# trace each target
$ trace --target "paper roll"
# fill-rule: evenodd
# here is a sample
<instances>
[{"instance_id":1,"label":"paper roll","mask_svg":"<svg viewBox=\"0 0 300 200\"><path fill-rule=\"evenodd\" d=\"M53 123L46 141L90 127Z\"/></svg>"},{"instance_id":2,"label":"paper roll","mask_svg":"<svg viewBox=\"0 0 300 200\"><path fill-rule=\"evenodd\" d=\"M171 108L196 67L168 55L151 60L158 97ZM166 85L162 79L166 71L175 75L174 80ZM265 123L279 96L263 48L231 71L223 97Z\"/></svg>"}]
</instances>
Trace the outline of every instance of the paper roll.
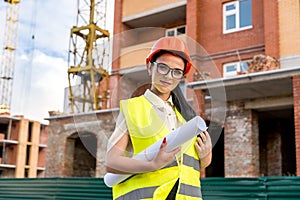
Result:
<instances>
[{"instance_id":1,"label":"paper roll","mask_svg":"<svg viewBox=\"0 0 300 200\"><path fill-rule=\"evenodd\" d=\"M192 119L180 127L169 133L166 137L167 142L166 151L168 152L173 150L198 135L199 133L207 130L207 127L204 120L199 116L197 116ZM142 161L146 161L151 160L155 158L159 150L162 143L162 139L156 142L138 154L132 157L133 159ZM111 187L119 183L133 175L134 174L119 174L107 173L104 177L104 183L109 187ZM146 160L146 156L147 158L149 160Z\"/></svg>"}]
</instances>

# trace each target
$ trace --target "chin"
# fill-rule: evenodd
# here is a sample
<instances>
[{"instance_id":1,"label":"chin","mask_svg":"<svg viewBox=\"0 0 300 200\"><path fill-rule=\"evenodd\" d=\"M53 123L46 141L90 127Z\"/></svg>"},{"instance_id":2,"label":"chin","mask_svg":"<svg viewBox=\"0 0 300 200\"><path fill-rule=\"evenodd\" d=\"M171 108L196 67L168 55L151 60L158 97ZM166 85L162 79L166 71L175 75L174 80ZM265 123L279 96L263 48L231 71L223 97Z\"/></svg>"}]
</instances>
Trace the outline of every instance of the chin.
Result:
<instances>
[{"instance_id":1,"label":"chin","mask_svg":"<svg viewBox=\"0 0 300 200\"><path fill-rule=\"evenodd\" d=\"M171 92L170 88L162 87L156 89L158 90L158 91L163 94Z\"/></svg>"},{"instance_id":2,"label":"chin","mask_svg":"<svg viewBox=\"0 0 300 200\"><path fill-rule=\"evenodd\" d=\"M159 93L164 94L169 93L175 88L166 86L162 85L159 85L159 84L155 86L155 88Z\"/></svg>"}]
</instances>

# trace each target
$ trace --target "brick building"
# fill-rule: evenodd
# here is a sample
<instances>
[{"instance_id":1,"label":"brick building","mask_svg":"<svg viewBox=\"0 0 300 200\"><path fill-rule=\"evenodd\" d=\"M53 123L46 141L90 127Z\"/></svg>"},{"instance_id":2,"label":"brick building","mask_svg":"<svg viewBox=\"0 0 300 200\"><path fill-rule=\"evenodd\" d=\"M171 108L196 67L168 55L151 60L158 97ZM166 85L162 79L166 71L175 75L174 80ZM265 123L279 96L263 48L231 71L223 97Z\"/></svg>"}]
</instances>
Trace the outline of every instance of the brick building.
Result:
<instances>
[{"instance_id":1,"label":"brick building","mask_svg":"<svg viewBox=\"0 0 300 200\"><path fill-rule=\"evenodd\" d=\"M155 0L151 1L131 0L115 0L115 10L113 42L112 71L110 77L111 104L109 109L78 115L54 115L49 117L50 125L49 150L46 172L47 176L103 176L104 172L103 163L107 139L114 129L114 120L117 113L119 100L140 94L149 86L150 80L146 73L145 58L154 42L160 37L173 35L180 37L188 43L194 66L191 72L181 84L187 98L198 113L207 121L214 146L212 164L206 170L206 176L222 176L226 177L299 175L300 171L300 96L300 18L299 1L291 0L274 1L270 0L222 0L218 1L204 0ZM84 144L91 144L94 150L88 150L92 156L87 159ZM87 142L81 139L81 133L86 137ZM90 173L86 173L87 168Z\"/></svg>"},{"instance_id":2,"label":"brick building","mask_svg":"<svg viewBox=\"0 0 300 200\"><path fill-rule=\"evenodd\" d=\"M106 146L109 135L112 133L114 127L115 119L114 117L117 115L118 109L108 109L88 113L63 115L50 114L49 135L46 168L45 177L101 177L106 173L104 165L104 158L106 150Z\"/></svg>"}]
</instances>

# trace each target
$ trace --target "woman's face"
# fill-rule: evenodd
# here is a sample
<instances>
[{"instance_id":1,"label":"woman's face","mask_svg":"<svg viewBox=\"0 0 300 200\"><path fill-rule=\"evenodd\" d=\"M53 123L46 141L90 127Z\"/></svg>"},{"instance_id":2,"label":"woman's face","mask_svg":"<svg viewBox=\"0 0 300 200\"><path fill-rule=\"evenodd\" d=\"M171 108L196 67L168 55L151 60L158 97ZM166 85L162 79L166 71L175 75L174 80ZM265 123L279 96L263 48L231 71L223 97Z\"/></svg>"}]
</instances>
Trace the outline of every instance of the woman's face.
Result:
<instances>
[{"instance_id":1,"label":"woman's face","mask_svg":"<svg viewBox=\"0 0 300 200\"><path fill-rule=\"evenodd\" d=\"M181 79L177 79L173 78L171 70L166 74L164 75L158 72L157 68L157 64L152 64L151 68L149 68L149 73L151 76L152 83L151 87L151 91L153 92L164 100L166 100L170 97L170 92L179 84L180 80ZM154 62L157 63L162 63L168 66L169 68L174 69L179 69L183 71L184 69L184 63L183 59L175 55L166 53L157 58L158 59Z\"/></svg>"}]
</instances>

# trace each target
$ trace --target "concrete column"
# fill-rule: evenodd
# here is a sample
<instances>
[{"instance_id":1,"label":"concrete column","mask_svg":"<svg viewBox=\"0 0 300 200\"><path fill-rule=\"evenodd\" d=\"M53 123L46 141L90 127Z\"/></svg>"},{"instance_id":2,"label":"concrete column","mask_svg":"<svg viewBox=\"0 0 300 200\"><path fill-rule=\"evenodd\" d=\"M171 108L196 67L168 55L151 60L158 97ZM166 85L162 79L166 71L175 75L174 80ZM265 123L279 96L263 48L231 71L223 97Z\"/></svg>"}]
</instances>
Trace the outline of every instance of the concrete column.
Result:
<instances>
[{"instance_id":1,"label":"concrete column","mask_svg":"<svg viewBox=\"0 0 300 200\"><path fill-rule=\"evenodd\" d=\"M19 124L18 141L19 142L18 144L16 160L16 165L15 178L24 178L25 176L26 155L27 144L28 140L28 131L29 121L24 119L21 119Z\"/></svg>"},{"instance_id":2,"label":"concrete column","mask_svg":"<svg viewBox=\"0 0 300 200\"><path fill-rule=\"evenodd\" d=\"M29 122L32 123L31 131L31 140L30 138L31 143L31 147L29 157L29 167L28 176L29 178L33 178L37 177L37 171L39 156L39 150L40 132L40 126L41 126L39 122L33 121L35 122Z\"/></svg>"},{"instance_id":3,"label":"concrete column","mask_svg":"<svg viewBox=\"0 0 300 200\"><path fill-rule=\"evenodd\" d=\"M259 148L258 119L256 113L248 109L244 109L244 104L241 102L232 102L228 104L228 113L225 125L224 138L225 176L226 177L254 177L259 176Z\"/></svg>"}]
</instances>

